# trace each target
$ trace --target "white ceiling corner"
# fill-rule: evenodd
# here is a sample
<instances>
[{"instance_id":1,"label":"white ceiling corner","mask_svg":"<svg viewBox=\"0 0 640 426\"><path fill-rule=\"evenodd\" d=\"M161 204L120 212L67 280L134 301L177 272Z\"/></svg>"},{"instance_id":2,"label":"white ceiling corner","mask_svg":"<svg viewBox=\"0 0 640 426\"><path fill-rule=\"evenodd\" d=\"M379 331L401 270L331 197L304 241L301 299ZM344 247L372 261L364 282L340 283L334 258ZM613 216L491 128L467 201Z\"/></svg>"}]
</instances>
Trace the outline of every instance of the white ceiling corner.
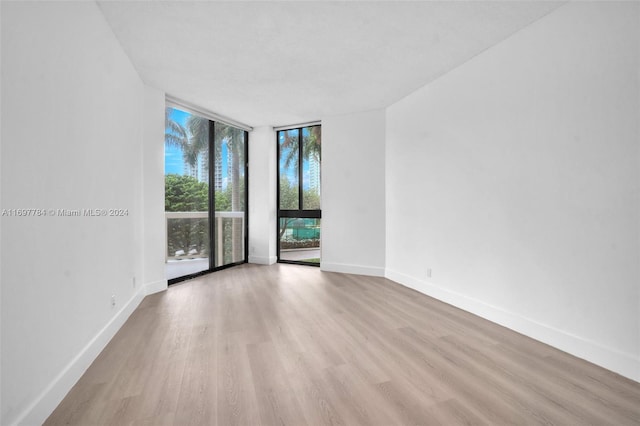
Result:
<instances>
[{"instance_id":1,"label":"white ceiling corner","mask_svg":"<svg viewBox=\"0 0 640 426\"><path fill-rule=\"evenodd\" d=\"M280 125L317 120L330 115L384 108L499 42L558 7L560 3L543 1L523 2L454 1L380 2L331 2L319 1L297 2L228 2L187 1L98 1L99 6L123 48L146 83L193 104L252 126Z\"/></svg>"}]
</instances>

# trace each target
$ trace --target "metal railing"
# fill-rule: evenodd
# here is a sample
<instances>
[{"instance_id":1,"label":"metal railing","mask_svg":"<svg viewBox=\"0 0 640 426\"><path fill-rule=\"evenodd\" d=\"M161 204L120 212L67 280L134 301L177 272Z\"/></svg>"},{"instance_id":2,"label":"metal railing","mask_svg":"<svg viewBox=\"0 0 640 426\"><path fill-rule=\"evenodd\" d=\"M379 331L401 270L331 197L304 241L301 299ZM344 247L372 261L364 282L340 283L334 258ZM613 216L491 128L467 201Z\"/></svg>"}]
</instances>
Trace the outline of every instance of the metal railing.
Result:
<instances>
[{"instance_id":1,"label":"metal railing","mask_svg":"<svg viewBox=\"0 0 640 426\"><path fill-rule=\"evenodd\" d=\"M225 239L229 231L231 233L230 238L231 245L230 249L231 263L240 261L244 258L245 244L245 212L217 211L214 212L215 230L216 238L214 242L216 250L216 265L224 265ZM167 231L167 237L169 234L169 221L176 219L209 219L209 212L165 212L165 228ZM190 254L187 252L181 255L171 254L169 251L169 237L166 243L165 262L172 260L189 259L208 258L210 254L201 252ZM226 231L224 224L226 219L231 219L231 226ZM239 225L236 221L240 221Z\"/></svg>"}]
</instances>

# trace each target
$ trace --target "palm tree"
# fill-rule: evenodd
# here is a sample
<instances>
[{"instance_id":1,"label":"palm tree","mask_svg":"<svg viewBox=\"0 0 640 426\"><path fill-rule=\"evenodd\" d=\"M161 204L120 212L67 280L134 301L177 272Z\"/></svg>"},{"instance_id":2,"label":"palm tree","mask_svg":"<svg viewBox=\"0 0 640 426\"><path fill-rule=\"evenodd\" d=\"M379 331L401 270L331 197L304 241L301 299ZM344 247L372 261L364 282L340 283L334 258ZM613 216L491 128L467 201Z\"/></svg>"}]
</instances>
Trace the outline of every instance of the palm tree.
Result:
<instances>
[{"instance_id":1,"label":"palm tree","mask_svg":"<svg viewBox=\"0 0 640 426\"><path fill-rule=\"evenodd\" d=\"M187 129L190 136L186 144L182 146L184 159L186 163L193 167L196 165L201 154L208 155L209 139L209 120L199 116L189 115L186 124ZM208 164L208 157L204 164Z\"/></svg>"},{"instance_id":2,"label":"palm tree","mask_svg":"<svg viewBox=\"0 0 640 426\"><path fill-rule=\"evenodd\" d=\"M192 167L196 166L201 155L207 155L203 164L209 165L209 143L210 123L208 119L193 115L188 116L185 128L170 117L170 108L165 108L165 144L182 149L184 162ZM226 143L230 153L232 162L231 173L231 211L242 211L242 199L240 191L240 167L244 159L244 131L227 125L215 123L214 140L214 158L216 162L221 161L222 153L222 144ZM232 224L232 262L242 259L242 221L233 219Z\"/></svg>"},{"instance_id":3,"label":"palm tree","mask_svg":"<svg viewBox=\"0 0 640 426\"><path fill-rule=\"evenodd\" d=\"M239 211L241 208L240 183L240 167L244 158L244 130L218 123L215 123L214 136L214 159L221 162L222 150L222 144L226 143L231 154L232 164L232 177L231 181L232 187L231 207L232 211ZM192 166L196 165L200 154L208 155L209 131L209 119L191 115L187 120L187 126L188 132L191 136L188 139L188 144L182 146L185 157L185 162ZM208 165L208 159L204 163Z\"/></svg>"},{"instance_id":4,"label":"palm tree","mask_svg":"<svg viewBox=\"0 0 640 426\"><path fill-rule=\"evenodd\" d=\"M165 143L170 146L181 148L186 144L188 139L186 131L184 127L171 118L170 113L171 108L165 108Z\"/></svg>"},{"instance_id":5,"label":"palm tree","mask_svg":"<svg viewBox=\"0 0 640 426\"><path fill-rule=\"evenodd\" d=\"M302 129L299 133L298 129L284 131L279 149L284 161L284 168L288 169L291 167L298 170L299 162L299 135L302 134L303 151L302 154L303 160L320 162L321 146L321 126L312 126ZM291 188L283 188L284 185L290 186L286 175L281 175L280 189L281 203L285 209L291 208L290 203L300 203L304 200L298 200L297 194L292 198L288 196L289 202L285 201L283 205L283 197ZM279 234L279 238L282 239L287 229L295 219L293 218L281 218ZM297 185L294 190L298 192ZM297 183L302 186L302 181ZM308 133L304 131L308 128Z\"/></svg>"},{"instance_id":6,"label":"palm tree","mask_svg":"<svg viewBox=\"0 0 640 426\"><path fill-rule=\"evenodd\" d=\"M308 135L303 129L302 133L303 151L303 160L314 160L320 163L321 141L321 126L313 126L308 128ZM280 148L282 154L284 154L284 165L287 169L291 167L297 168L299 155L298 151L299 143L298 130L294 130L284 131L283 139Z\"/></svg>"},{"instance_id":7,"label":"palm tree","mask_svg":"<svg viewBox=\"0 0 640 426\"><path fill-rule=\"evenodd\" d=\"M206 118L193 115L189 115L186 124L186 128L171 118L170 113L171 108L165 108L165 144L181 149L184 162L192 167L196 165L201 154L208 152L209 122Z\"/></svg>"},{"instance_id":8,"label":"palm tree","mask_svg":"<svg viewBox=\"0 0 640 426\"><path fill-rule=\"evenodd\" d=\"M305 148L306 154L306 159L312 159L319 163L320 163L321 145L321 126L317 125L309 128L309 136L307 137L303 136L303 143Z\"/></svg>"},{"instance_id":9,"label":"palm tree","mask_svg":"<svg viewBox=\"0 0 640 426\"><path fill-rule=\"evenodd\" d=\"M221 159L222 144L226 143L231 156L232 165L231 170L231 210L237 212L242 210L241 184L240 168L244 161L244 155L245 139L243 130L230 126L219 123L215 124L214 140L216 160ZM242 259L242 250L243 220L232 219L232 263Z\"/></svg>"},{"instance_id":10,"label":"palm tree","mask_svg":"<svg viewBox=\"0 0 640 426\"><path fill-rule=\"evenodd\" d=\"M171 108L165 108L165 145L175 147L181 149L185 163L194 166L197 162L198 154L197 149L193 148L192 138L190 138L186 128L177 122L171 117ZM204 231L201 230L202 224L200 220L178 220L168 232L170 233L168 243L169 247L177 242L175 241L176 235L183 234L183 241L182 248L188 250L191 245L191 235L196 236ZM184 194L192 197L196 195L195 193ZM202 250L202 245L198 244L198 250Z\"/></svg>"},{"instance_id":11,"label":"palm tree","mask_svg":"<svg viewBox=\"0 0 640 426\"><path fill-rule=\"evenodd\" d=\"M298 151L299 141L298 134L299 134L297 130L293 131L289 130L283 132L283 137L279 148L280 150L280 156L285 155L280 159L284 158L284 165L285 169L289 169L292 165L295 170L298 166L298 161L299 155Z\"/></svg>"}]
</instances>

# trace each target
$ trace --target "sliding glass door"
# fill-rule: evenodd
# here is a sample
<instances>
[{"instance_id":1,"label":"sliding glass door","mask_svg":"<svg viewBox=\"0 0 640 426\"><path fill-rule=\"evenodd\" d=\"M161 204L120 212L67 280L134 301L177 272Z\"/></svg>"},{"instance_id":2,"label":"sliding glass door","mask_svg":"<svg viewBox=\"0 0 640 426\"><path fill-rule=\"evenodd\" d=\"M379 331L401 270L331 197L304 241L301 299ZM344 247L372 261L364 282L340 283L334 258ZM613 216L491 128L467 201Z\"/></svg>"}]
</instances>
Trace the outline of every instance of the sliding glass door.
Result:
<instances>
[{"instance_id":1,"label":"sliding glass door","mask_svg":"<svg viewBox=\"0 0 640 426\"><path fill-rule=\"evenodd\" d=\"M247 132L232 126L212 121L204 117L169 106L165 113L165 217L167 237L166 246L166 278L172 283L228 266L246 262L247 220Z\"/></svg>"},{"instance_id":2,"label":"sliding glass door","mask_svg":"<svg viewBox=\"0 0 640 426\"><path fill-rule=\"evenodd\" d=\"M246 215L246 208L247 192L245 163L246 165L246 132L237 128L216 122L214 126L215 142L215 166L216 170L214 186L215 196L215 217L214 234L215 246L214 266L218 267L245 261Z\"/></svg>"},{"instance_id":3,"label":"sliding glass door","mask_svg":"<svg viewBox=\"0 0 640 426\"><path fill-rule=\"evenodd\" d=\"M321 125L310 126L278 131L277 135L278 147L278 261L288 263L299 263L319 266L320 262L321 210L321 183L320 179L321 149Z\"/></svg>"}]
</instances>

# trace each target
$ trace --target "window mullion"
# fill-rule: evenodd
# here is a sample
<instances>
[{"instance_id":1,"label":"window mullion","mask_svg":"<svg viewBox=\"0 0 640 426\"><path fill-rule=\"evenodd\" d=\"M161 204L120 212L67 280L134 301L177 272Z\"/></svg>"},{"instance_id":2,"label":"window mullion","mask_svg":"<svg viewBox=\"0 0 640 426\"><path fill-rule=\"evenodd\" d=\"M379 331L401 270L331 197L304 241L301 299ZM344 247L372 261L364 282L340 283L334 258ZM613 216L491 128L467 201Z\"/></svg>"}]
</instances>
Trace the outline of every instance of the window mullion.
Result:
<instances>
[{"instance_id":1,"label":"window mullion","mask_svg":"<svg viewBox=\"0 0 640 426\"><path fill-rule=\"evenodd\" d=\"M302 132L302 128L298 128L298 182L299 200L298 198L299 203L298 210L303 210L304 203L303 202L303 145Z\"/></svg>"}]
</instances>

